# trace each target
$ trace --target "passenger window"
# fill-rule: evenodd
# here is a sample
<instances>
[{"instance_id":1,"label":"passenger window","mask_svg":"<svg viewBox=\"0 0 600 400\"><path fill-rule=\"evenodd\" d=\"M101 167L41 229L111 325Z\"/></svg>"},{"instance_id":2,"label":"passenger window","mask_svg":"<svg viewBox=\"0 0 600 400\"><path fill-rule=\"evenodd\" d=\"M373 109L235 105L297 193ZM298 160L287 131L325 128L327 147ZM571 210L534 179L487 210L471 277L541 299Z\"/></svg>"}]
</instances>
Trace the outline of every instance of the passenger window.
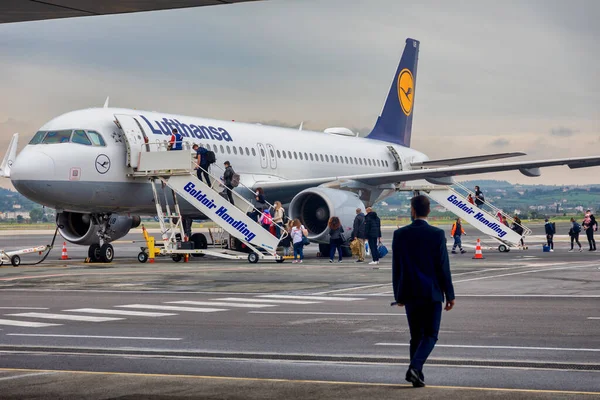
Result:
<instances>
[{"instance_id":1,"label":"passenger window","mask_svg":"<svg viewBox=\"0 0 600 400\"><path fill-rule=\"evenodd\" d=\"M354 161L357 166L359 163L357 158L355 157L354 156Z\"/></svg>"},{"instance_id":2,"label":"passenger window","mask_svg":"<svg viewBox=\"0 0 600 400\"><path fill-rule=\"evenodd\" d=\"M300 151L299 156L300 160L303 160L303 156L301 152Z\"/></svg>"},{"instance_id":3,"label":"passenger window","mask_svg":"<svg viewBox=\"0 0 600 400\"><path fill-rule=\"evenodd\" d=\"M338 163L339 163L339 160L337 154L335 157L335 162Z\"/></svg>"},{"instance_id":4,"label":"passenger window","mask_svg":"<svg viewBox=\"0 0 600 400\"><path fill-rule=\"evenodd\" d=\"M269 149L269 152L272 159L275 158L275 155L273 150L271 149Z\"/></svg>"},{"instance_id":5,"label":"passenger window","mask_svg":"<svg viewBox=\"0 0 600 400\"><path fill-rule=\"evenodd\" d=\"M233 152L236 156L237 154L237 149L234 145L233 150Z\"/></svg>"},{"instance_id":6,"label":"passenger window","mask_svg":"<svg viewBox=\"0 0 600 400\"><path fill-rule=\"evenodd\" d=\"M360 165L363 165L363 159L361 158L359 158Z\"/></svg>"},{"instance_id":7,"label":"passenger window","mask_svg":"<svg viewBox=\"0 0 600 400\"><path fill-rule=\"evenodd\" d=\"M283 158L286 159L287 159L287 156L286 151L282 151Z\"/></svg>"},{"instance_id":8,"label":"passenger window","mask_svg":"<svg viewBox=\"0 0 600 400\"><path fill-rule=\"evenodd\" d=\"M240 145L239 149L239 153L240 155L244 155L244 151L242 147Z\"/></svg>"},{"instance_id":9,"label":"passenger window","mask_svg":"<svg viewBox=\"0 0 600 400\"><path fill-rule=\"evenodd\" d=\"M295 159L299 158L297 157L297 153L295 152L292 154L294 155L294 159Z\"/></svg>"},{"instance_id":10,"label":"passenger window","mask_svg":"<svg viewBox=\"0 0 600 400\"><path fill-rule=\"evenodd\" d=\"M281 158L281 153L278 149L277 152L277 158Z\"/></svg>"},{"instance_id":11,"label":"passenger window","mask_svg":"<svg viewBox=\"0 0 600 400\"><path fill-rule=\"evenodd\" d=\"M345 163L348 164L350 163L347 156L345 158Z\"/></svg>"},{"instance_id":12,"label":"passenger window","mask_svg":"<svg viewBox=\"0 0 600 400\"><path fill-rule=\"evenodd\" d=\"M312 153L308 154L310 155L310 160L313 161L314 161L313 156L313 154Z\"/></svg>"},{"instance_id":13,"label":"passenger window","mask_svg":"<svg viewBox=\"0 0 600 400\"><path fill-rule=\"evenodd\" d=\"M380 167L381 165L380 164L380 160L375 161L377 162L377 166Z\"/></svg>"},{"instance_id":14,"label":"passenger window","mask_svg":"<svg viewBox=\"0 0 600 400\"><path fill-rule=\"evenodd\" d=\"M305 152L304 154L305 160L308 160L308 154Z\"/></svg>"},{"instance_id":15,"label":"passenger window","mask_svg":"<svg viewBox=\"0 0 600 400\"><path fill-rule=\"evenodd\" d=\"M229 154L231 154L231 150L229 146L226 146L227 152Z\"/></svg>"},{"instance_id":16,"label":"passenger window","mask_svg":"<svg viewBox=\"0 0 600 400\"><path fill-rule=\"evenodd\" d=\"M373 166L372 165L371 159L368 159L368 162L369 166Z\"/></svg>"},{"instance_id":17,"label":"passenger window","mask_svg":"<svg viewBox=\"0 0 600 400\"><path fill-rule=\"evenodd\" d=\"M49 131L43 140L44 145L45 144L51 144L66 143L70 141L72 130L65 130L61 131Z\"/></svg>"},{"instance_id":18,"label":"passenger window","mask_svg":"<svg viewBox=\"0 0 600 400\"><path fill-rule=\"evenodd\" d=\"M254 148L251 149L252 153L253 154L251 155L255 157L256 156L256 152Z\"/></svg>"},{"instance_id":19,"label":"passenger window","mask_svg":"<svg viewBox=\"0 0 600 400\"><path fill-rule=\"evenodd\" d=\"M354 164L353 159L354 158L350 157L350 164L354 165L352 164Z\"/></svg>"},{"instance_id":20,"label":"passenger window","mask_svg":"<svg viewBox=\"0 0 600 400\"><path fill-rule=\"evenodd\" d=\"M329 158L328 155L325 155L325 158L326 162L329 162Z\"/></svg>"},{"instance_id":21,"label":"passenger window","mask_svg":"<svg viewBox=\"0 0 600 400\"><path fill-rule=\"evenodd\" d=\"M225 153L224 146L222 145L220 145L220 152L224 154Z\"/></svg>"},{"instance_id":22,"label":"passenger window","mask_svg":"<svg viewBox=\"0 0 600 400\"><path fill-rule=\"evenodd\" d=\"M265 153L264 149L260 148L261 157L264 157L262 158L266 157L266 153Z\"/></svg>"},{"instance_id":23,"label":"passenger window","mask_svg":"<svg viewBox=\"0 0 600 400\"><path fill-rule=\"evenodd\" d=\"M87 136L84 130L75 130L72 135L71 142L74 143L86 145L91 146L92 144L90 140Z\"/></svg>"},{"instance_id":24,"label":"passenger window","mask_svg":"<svg viewBox=\"0 0 600 400\"><path fill-rule=\"evenodd\" d=\"M324 158L323 154L320 154L320 158L321 162L324 162Z\"/></svg>"}]
</instances>

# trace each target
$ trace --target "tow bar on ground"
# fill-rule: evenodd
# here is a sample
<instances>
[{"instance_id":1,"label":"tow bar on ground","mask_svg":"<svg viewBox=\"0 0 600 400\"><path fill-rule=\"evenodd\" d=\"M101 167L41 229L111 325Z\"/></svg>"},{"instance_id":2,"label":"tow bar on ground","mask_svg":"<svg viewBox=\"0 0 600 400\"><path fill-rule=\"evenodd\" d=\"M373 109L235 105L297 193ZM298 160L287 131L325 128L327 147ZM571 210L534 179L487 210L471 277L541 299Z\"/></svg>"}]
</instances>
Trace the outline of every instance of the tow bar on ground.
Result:
<instances>
[{"instance_id":1,"label":"tow bar on ground","mask_svg":"<svg viewBox=\"0 0 600 400\"><path fill-rule=\"evenodd\" d=\"M0 250L0 267L6 263L11 263L14 267L18 267L21 263L21 255L34 253L38 252L41 256L45 251L49 251L52 247L51 245L44 245L35 247L18 250L10 251Z\"/></svg>"}]
</instances>

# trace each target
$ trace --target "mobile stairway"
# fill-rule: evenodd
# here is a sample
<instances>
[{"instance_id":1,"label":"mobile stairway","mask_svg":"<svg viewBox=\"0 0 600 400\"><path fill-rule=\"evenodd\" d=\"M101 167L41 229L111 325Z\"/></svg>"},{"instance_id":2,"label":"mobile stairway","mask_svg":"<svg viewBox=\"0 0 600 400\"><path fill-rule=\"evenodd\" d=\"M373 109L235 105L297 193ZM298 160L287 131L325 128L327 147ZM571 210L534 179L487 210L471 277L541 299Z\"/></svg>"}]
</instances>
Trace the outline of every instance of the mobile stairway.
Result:
<instances>
[{"instance_id":1,"label":"mobile stairway","mask_svg":"<svg viewBox=\"0 0 600 400\"><path fill-rule=\"evenodd\" d=\"M228 259L246 259L252 263L264 260L284 261L283 257L277 254L277 248L280 241L288 232L280 226L281 237L277 237L246 214L250 211L258 211L249 201L234 190L229 189L222 185L219 178L211 175L212 183L210 187L196 177L196 169L200 167L194 162L189 143L185 143L182 151L167 151L166 143L147 143L143 140L134 116L115 115L127 138L128 164L131 168L128 177L147 180L151 186L161 233L160 244L143 228L146 245L138 255L138 262L153 261L156 256L170 256L175 261L180 261L190 255L208 255ZM186 200L209 219L250 250L250 253L225 248L221 245L214 248L194 248L194 243L185 236L184 219L181 214L177 195ZM230 190L234 198L234 202L244 208L243 210L226 199L220 191ZM129 138L139 133L139 137Z\"/></svg>"},{"instance_id":2,"label":"mobile stairway","mask_svg":"<svg viewBox=\"0 0 600 400\"><path fill-rule=\"evenodd\" d=\"M469 193L475 199L475 194L467 188L459 183L455 183L453 187L449 186L424 191L427 196L459 217L484 234L498 242L498 250L501 252L507 252L513 249L526 249L527 247L521 246L521 240L525 237L531 235L531 230L524 225L516 223L514 219L492 204L486 201L479 207L470 203L467 199ZM522 229L522 235L511 228L516 225ZM500 216L506 218L508 227L500 220Z\"/></svg>"}]
</instances>

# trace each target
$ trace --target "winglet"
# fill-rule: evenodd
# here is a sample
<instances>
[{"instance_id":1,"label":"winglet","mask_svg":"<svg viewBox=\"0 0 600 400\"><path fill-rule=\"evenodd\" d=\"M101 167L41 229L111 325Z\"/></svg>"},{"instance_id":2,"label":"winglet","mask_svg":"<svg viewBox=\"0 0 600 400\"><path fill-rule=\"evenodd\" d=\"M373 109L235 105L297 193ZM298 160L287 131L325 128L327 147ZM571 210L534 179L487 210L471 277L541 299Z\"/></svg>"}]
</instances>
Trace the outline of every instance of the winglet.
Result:
<instances>
[{"instance_id":1,"label":"winglet","mask_svg":"<svg viewBox=\"0 0 600 400\"><path fill-rule=\"evenodd\" d=\"M302 121L299 127L299 131L302 131L303 127L303 121Z\"/></svg>"},{"instance_id":2,"label":"winglet","mask_svg":"<svg viewBox=\"0 0 600 400\"><path fill-rule=\"evenodd\" d=\"M18 138L19 134L15 133L12 138L8 149L0 166L0 177L10 177L10 173L13 163L16 158L17 149L18 145Z\"/></svg>"},{"instance_id":3,"label":"winglet","mask_svg":"<svg viewBox=\"0 0 600 400\"><path fill-rule=\"evenodd\" d=\"M109 98L110 98L108 95L107 97L104 104L103 108L108 108L109 104Z\"/></svg>"}]
</instances>

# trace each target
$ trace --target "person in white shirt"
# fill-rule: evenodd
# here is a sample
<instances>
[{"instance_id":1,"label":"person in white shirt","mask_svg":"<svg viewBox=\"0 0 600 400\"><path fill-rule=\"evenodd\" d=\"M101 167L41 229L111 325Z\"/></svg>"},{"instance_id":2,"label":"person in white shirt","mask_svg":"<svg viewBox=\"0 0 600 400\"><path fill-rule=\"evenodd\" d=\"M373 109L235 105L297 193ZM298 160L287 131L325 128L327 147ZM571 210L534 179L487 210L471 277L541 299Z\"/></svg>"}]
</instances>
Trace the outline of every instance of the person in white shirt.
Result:
<instances>
[{"instance_id":1,"label":"person in white shirt","mask_svg":"<svg viewBox=\"0 0 600 400\"><path fill-rule=\"evenodd\" d=\"M302 225L299 219L295 219L293 222L293 226L291 230L291 234L293 246L294 254L294 259L293 263L302 263L303 257L303 249L304 245L303 240L303 236L307 236L308 232L306 228Z\"/></svg>"}]
</instances>

